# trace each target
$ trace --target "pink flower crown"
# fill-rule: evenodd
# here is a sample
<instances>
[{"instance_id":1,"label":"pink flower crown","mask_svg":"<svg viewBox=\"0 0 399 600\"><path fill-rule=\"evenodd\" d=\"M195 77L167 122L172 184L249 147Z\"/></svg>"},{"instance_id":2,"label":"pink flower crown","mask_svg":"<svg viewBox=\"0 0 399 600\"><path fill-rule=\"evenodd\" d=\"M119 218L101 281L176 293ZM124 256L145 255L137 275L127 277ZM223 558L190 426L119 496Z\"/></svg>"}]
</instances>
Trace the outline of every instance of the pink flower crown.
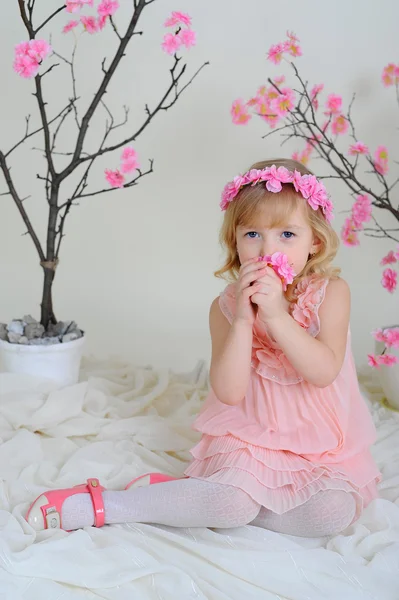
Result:
<instances>
[{"instance_id":1,"label":"pink flower crown","mask_svg":"<svg viewBox=\"0 0 399 600\"><path fill-rule=\"evenodd\" d=\"M333 217L333 205L329 198L324 184L318 180L314 175L307 174L303 175L295 169L293 172L282 166L278 167L273 165L262 170L253 169L242 175L237 176L224 187L220 204L221 209L225 211L229 204L237 195L243 186L251 184L253 186L260 182L264 181L266 189L273 193L281 192L283 183L291 183L294 187L302 196L306 200L313 210L317 210L320 207L327 221L330 223Z\"/></svg>"}]
</instances>

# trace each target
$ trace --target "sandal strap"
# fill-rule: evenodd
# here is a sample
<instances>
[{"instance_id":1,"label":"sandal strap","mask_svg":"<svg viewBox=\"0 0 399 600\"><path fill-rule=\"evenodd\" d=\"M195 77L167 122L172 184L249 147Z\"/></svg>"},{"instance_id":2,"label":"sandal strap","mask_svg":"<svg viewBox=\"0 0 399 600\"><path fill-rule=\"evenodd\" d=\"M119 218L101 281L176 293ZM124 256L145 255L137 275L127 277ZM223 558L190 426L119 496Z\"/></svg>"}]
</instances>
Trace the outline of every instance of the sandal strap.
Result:
<instances>
[{"instance_id":1,"label":"sandal strap","mask_svg":"<svg viewBox=\"0 0 399 600\"><path fill-rule=\"evenodd\" d=\"M92 501L94 510L94 527L103 527L105 520L105 515L103 499L102 494L103 488L100 484L99 480L95 478L91 478L87 480L87 487L89 492L91 496Z\"/></svg>"}]
</instances>

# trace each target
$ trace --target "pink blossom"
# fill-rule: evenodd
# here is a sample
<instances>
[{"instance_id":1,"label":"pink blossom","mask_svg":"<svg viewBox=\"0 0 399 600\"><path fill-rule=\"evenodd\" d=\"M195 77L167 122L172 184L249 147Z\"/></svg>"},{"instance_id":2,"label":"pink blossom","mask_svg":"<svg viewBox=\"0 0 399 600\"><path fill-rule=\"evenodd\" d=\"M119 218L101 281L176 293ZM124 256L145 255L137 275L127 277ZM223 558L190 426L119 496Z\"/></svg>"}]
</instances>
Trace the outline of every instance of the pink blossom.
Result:
<instances>
[{"instance_id":1,"label":"pink blossom","mask_svg":"<svg viewBox=\"0 0 399 600\"><path fill-rule=\"evenodd\" d=\"M178 36L180 39L182 44L188 49L196 44L196 34L193 30L189 29L183 29L179 32Z\"/></svg>"},{"instance_id":2,"label":"pink blossom","mask_svg":"<svg viewBox=\"0 0 399 600\"><path fill-rule=\"evenodd\" d=\"M287 30L286 34L289 40L293 40L294 41L299 42L299 40L297 36L296 36L294 32L291 32Z\"/></svg>"},{"instance_id":3,"label":"pink blossom","mask_svg":"<svg viewBox=\"0 0 399 600\"><path fill-rule=\"evenodd\" d=\"M345 245L350 247L354 246L358 246L360 243L357 232L356 227L351 218L347 218L345 221L343 226L341 230L341 238L344 244Z\"/></svg>"},{"instance_id":4,"label":"pink blossom","mask_svg":"<svg viewBox=\"0 0 399 600\"><path fill-rule=\"evenodd\" d=\"M125 180L124 175L121 174L119 170L111 171L113 170L106 169L105 172L105 177L108 182L112 187L117 188L122 188L124 184Z\"/></svg>"},{"instance_id":5,"label":"pink blossom","mask_svg":"<svg viewBox=\"0 0 399 600\"><path fill-rule=\"evenodd\" d=\"M191 23L191 17L187 14L181 12L175 11L173 11L171 15L166 21L164 25L166 27L173 27L177 25L184 25L188 27L190 27Z\"/></svg>"},{"instance_id":6,"label":"pink blossom","mask_svg":"<svg viewBox=\"0 0 399 600\"><path fill-rule=\"evenodd\" d=\"M248 111L248 107L245 104L242 99L238 99L233 102L231 110L232 119L234 124L240 124L238 125L246 124L250 120L251 116Z\"/></svg>"},{"instance_id":7,"label":"pink blossom","mask_svg":"<svg viewBox=\"0 0 399 600\"><path fill-rule=\"evenodd\" d=\"M363 154L367 154L369 153L369 149L366 145L359 141L354 144L351 145L349 149L349 155L353 156Z\"/></svg>"},{"instance_id":8,"label":"pink blossom","mask_svg":"<svg viewBox=\"0 0 399 600\"><path fill-rule=\"evenodd\" d=\"M99 30L99 26L97 21L95 17L91 16L82 16L80 20L84 27L84 28L89 34L93 34L98 32Z\"/></svg>"},{"instance_id":9,"label":"pink blossom","mask_svg":"<svg viewBox=\"0 0 399 600\"><path fill-rule=\"evenodd\" d=\"M295 94L293 90L289 88L283 88L281 92L275 99L271 101L270 106L273 111L279 116L283 117L290 111L294 108L295 104Z\"/></svg>"},{"instance_id":10,"label":"pink blossom","mask_svg":"<svg viewBox=\"0 0 399 600\"><path fill-rule=\"evenodd\" d=\"M285 76L283 75L279 76L274 78L274 82L277 86L282 85L285 81Z\"/></svg>"},{"instance_id":11,"label":"pink blossom","mask_svg":"<svg viewBox=\"0 0 399 600\"><path fill-rule=\"evenodd\" d=\"M386 147L382 145L377 147L374 156L374 166L378 173L385 175L388 171L388 151Z\"/></svg>"},{"instance_id":12,"label":"pink blossom","mask_svg":"<svg viewBox=\"0 0 399 600\"><path fill-rule=\"evenodd\" d=\"M284 43L284 51L288 52L291 56L296 57L302 56L302 51L296 39L290 38L285 42Z\"/></svg>"},{"instance_id":13,"label":"pink blossom","mask_svg":"<svg viewBox=\"0 0 399 600\"><path fill-rule=\"evenodd\" d=\"M295 276L295 272L292 267L289 263L289 260L286 254L280 252L276 252L271 255L260 256L257 261L264 261L267 265L271 266L276 273L281 279L283 284L283 289L286 290L288 285L292 283Z\"/></svg>"},{"instance_id":14,"label":"pink blossom","mask_svg":"<svg viewBox=\"0 0 399 600\"><path fill-rule=\"evenodd\" d=\"M29 49L28 54L33 58L40 62L46 58L51 52L51 47L46 40L38 39L29 41Z\"/></svg>"},{"instance_id":15,"label":"pink blossom","mask_svg":"<svg viewBox=\"0 0 399 600\"><path fill-rule=\"evenodd\" d=\"M326 107L327 109L326 114L337 114L341 113L342 109L342 97L338 95L334 94L330 94L327 98Z\"/></svg>"},{"instance_id":16,"label":"pink blossom","mask_svg":"<svg viewBox=\"0 0 399 600\"><path fill-rule=\"evenodd\" d=\"M98 5L97 10L98 14L103 17L111 16L115 14L119 7L119 5L118 1L114 0L102 0L102 2Z\"/></svg>"},{"instance_id":17,"label":"pink blossom","mask_svg":"<svg viewBox=\"0 0 399 600\"><path fill-rule=\"evenodd\" d=\"M70 13L74 13L78 12L82 9L84 5L93 6L93 0L65 0L66 11Z\"/></svg>"},{"instance_id":18,"label":"pink blossom","mask_svg":"<svg viewBox=\"0 0 399 600\"><path fill-rule=\"evenodd\" d=\"M397 254L392 251L392 250L388 252L388 254L384 257L383 257L380 264L382 265L393 264L397 262L398 258Z\"/></svg>"},{"instance_id":19,"label":"pink blossom","mask_svg":"<svg viewBox=\"0 0 399 600\"><path fill-rule=\"evenodd\" d=\"M79 22L75 20L71 20L65 25L62 31L64 32L62 33L67 33L79 25Z\"/></svg>"},{"instance_id":20,"label":"pink blossom","mask_svg":"<svg viewBox=\"0 0 399 600\"><path fill-rule=\"evenodd\" d=\"M399 82L399 65L391 63L384 68L382 75L382 79L384 87L388 87L394 84L397 85Z\"/></svg>"},{"instance_id":21,"label":"pink blossom","mask_svg":"<svg viewBox=\"0 0 399 600\"><path fill-rule=\"evenodd\" d=\"M168 33L164 35L162 46L163 50L167 53L171 55L175 54L176 52L180 47L182 42L181 38L177 35L170 33Z\"/></svg>"},{"instance_id":22,"label":"pink blossom","mask_svg":"<svg viewBox=\"0 0 399 600\"><path fill-rule=\"evenodd\" d=\"M383 365L390 366L394 365L394 364L398 363L398 359L396 356L388 354L383 354L376 358L378 358L378 363Z\"/></svg>"},{"instance_id":23,"label":"pink blossom","mask_svg":"<svg viewBox=\"0 0 399 600\"><path fill-rule=\"evenodd\" d=\"M373 355L374 354L369 354L368 357L368 365L374 368L379 368L379 356Z\"/></svg>"},{"instance_id":24,"label":"pink blossom","mask_svg":"<svg viewBox=\"0 0 399 600\"><path fill-rule=\"evenodd\" d=\"M129 173L139 168L139 164L137 158L137 153L132 146L128 146L123 149L121 160L122 159L121 171L124 173Z\"/></svg>"},{"instance_id":25,"label":"pink blossom","mask_svg":"<svg viewBox=\"0 0 399 600\"><path fill-rule=\"evenodd\" d=\"M122 161L124 161L132 158L137 159L137 153L135 149L131 146L126 146L123 150L121 157Z\"/></svg>"},{"instance_id":26,"label":"pink blossom","mask_svg":"<svg viewBox=\"0 0 399 600\"><path fill-rule=\"evenodd\" d=\"M97 22L98 28L100 31L103 30L107 23L108 19L108 17L106 16L99 16Z\"/></svg>"},{"instance_id":27,"label":"pink blossom","mask_svg":"<svg viewBox=\"0 0 399 600\"><path fill-rule=\"evenodd\" d=\"M331 124L332 133L335 135L345 134L348 130L349 126L348 120L346 119L344 115L337 115L333 120Z\"/></svg>"},{"instance_id":28,"label":"pink blossom","mask_svg":"<svg viewBox=\"0 0 399 600\"><path fill-rule=\"evenodd\" d=\"M356 200L352 208L352 219L354 223L357 228L362 227L363 223L370 221L372 212L372 204L370 199L367 194L363 195L359 195Z\"/></svg>"},{"instance_id":29,"label":"pink blossom","mask_svg":"<svg viewBox=\"0 0 399 600\"><path fill-rule=\"evenodd\" d=\"M310 97L313 107L317 110L319 106L319 102L317 97L319 94L324 88L324 84L315 84L310 93Z\"/></svg>"},{"instance_id":30,"label":"pink blossom","mask_svg":"<svg viewBox=\"0 0 399 600\"><path fill-rule=\"evenodd\" d=\"M383 271L383 277L381 282L383 287L388 290L391 294L392 293L394 292L397 286L397 272L390 268L388 268Z\"/></svg>"},{"instance_id":31,"label":"pink blossom","mask_svg":"<svg viewBox=\"0 0 399 600\"><path fill-rule=\"evenodd\" d=\"M375 340L381 342L385 343L385 331L380 328L373 331L372 330L372 334Z\"/></svg>"},{"instance_id":32,"label":"pink blossom","mask_svg":"<svg viewBox=\"0 0 399 600\"><path fill-rule=\"evenodd\" d=\"M276 45L272 45L268 52L268 59L275 64L280 64L280 63L282 59L285 48L283 43L280 43Z\"/></svg>"},{"instance_id":33,"label":"pink blossom","mask_svg":"<svg viewBox=\"0 0 399 600\"><path fill-rule=\"evenodd\" d=\"M13 67L16 73L25 78L31 78L36 76L40 68L40 64L34 59L28 55L17 55L14 60Z\"/></svg>"},{"instance_id":34,"label":"pink blossom","mask_svg":"<svg viewBox=\"0 0 399 600\"><path fill-rule=\"evenodd\" d=\"M387 329L384 333L385 337L385 343L387 347L390 347L399 348L399 329L398 327L396 328L391 328Z\"/></svg>"}]
</instances>

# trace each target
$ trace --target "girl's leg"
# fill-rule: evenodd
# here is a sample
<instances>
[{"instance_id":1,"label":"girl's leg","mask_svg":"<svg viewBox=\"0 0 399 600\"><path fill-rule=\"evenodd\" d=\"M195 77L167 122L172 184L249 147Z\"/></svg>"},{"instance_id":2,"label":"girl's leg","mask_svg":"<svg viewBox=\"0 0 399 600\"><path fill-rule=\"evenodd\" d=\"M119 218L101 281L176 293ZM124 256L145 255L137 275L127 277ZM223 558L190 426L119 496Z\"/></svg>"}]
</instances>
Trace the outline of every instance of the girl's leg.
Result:
<instances>
[{"instance_id":1,"label":"girl's leg","mask_svg":"<svg viewBox=\"0 0 399 600\"><path fill-rule=\"evenodd\" d=\"M355 515L356 505L354 498L350 493L339 490L328 490L318 492L305 503L281 515L274 513L262 506L257 517L250 524L280 533L304 537L319 537L339 534L351 524Z\"/></svg>"},{"instance_id":2,"label":"girl's leg","mask_svg":"<svg viewBox=\"0 0 399 600\"><path fill-rule=\"evenodd\" d=\"M238 488L191 478L186 478L124 491L103 491L103 496L106 524L117 523L150 523L181 527L199 527L228 528L246 525L252 521L259 512L260 506L247 494ZM65 500L62 507L62 525L64 530L72 530L95 524L92 500L88 493L71 496Z\"/></svg>"}]
</instances>

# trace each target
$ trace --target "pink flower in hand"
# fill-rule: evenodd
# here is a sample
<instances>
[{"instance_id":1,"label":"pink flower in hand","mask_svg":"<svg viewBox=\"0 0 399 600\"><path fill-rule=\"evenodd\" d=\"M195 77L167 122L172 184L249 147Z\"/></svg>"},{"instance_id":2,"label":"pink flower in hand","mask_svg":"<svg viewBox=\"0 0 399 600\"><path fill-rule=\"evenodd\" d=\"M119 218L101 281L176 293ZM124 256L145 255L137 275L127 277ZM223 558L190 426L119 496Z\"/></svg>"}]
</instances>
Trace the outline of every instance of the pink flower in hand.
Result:
<instances>
[{"instance_id":1,"label":"pink flower in hand","mask_svg":"<svg viewBox=\"0 0 399 600\"><path fill-rule=\"evenodd\" d=\"M285 48L283 43L280 43L276 45L272 45L268 52L268 59L275 64L280 64L280 63L282 59Z\"/></svg>"},{"instance_id":2,"label":"pink flower in hand","mask_svg":"<svg viewBox=\"0 0 399 600\"><path fill-rule=\"evenodd\" d=\"M264 261L268 265L272 267L275 272L280 278L282 280L284 292L287 288L287 286L293 282L295 275L295 273L288 261L288 256L280 252L276 252L271 255L260 256L257 261Z\"/></svg>"},{"instance_id":3,"label":"pink flower in hand","mask_svg":"<svg viewBox=\"0 0 399 600\"><path fill-rule=\"evenodd\" d=\"M392 250L388 252L388 254L384 257L383 257L380 264L382 265L393 264L397 262L398 258L397 254L392 251Z\"/></svg>"},{"instance_id":4,"label":"pink flower in hand","mask_svg":"<svg viewBox=\"0 0 399 600\"><path fill-rule=\"evenodd\" d=\"M102 0L102 1L98 6L97 11L100 16L105 17L114 15L118 8L119 8L119 4L118 1L114 0Z\"/></svg>"},{"instance_id":5,"label":"pink flower in hand","mask_svg":"<svg viewBox=\"0 0 399 600\"><path fill-rule=\"evenodd\" d=\"M242 99L238 99L233 102L231 110L232 120L234 124L242 125L247 123L251 119L251 115L250 115L247 107Z\"/></svg>"},{"instance_id":6,"label":"pink flower in hand","mask_svg":"<svg viewBox=\"0 0 399 600\"><path fill-rule=\"evenodd\" d=\"M193 30L189 29L183 29L179 32L178 36L180 39L182 44L188 49L196 44L196 34Z\"/></svg>"},{"instance_id":7,"label":"pink flower in hand","mask_svg":"<svg viewBox=\"0 0 399 600\"><path fill-rule=\"evenodd\" d=\"M175 11L173 11L171 15L166 21L164 25L166 27L173 27L179 25L184 25L188 27L190 27L191 23L191 17L187 14L181 12Z\"/></svg>"},{"instance_id":8,"label":"pink flower in hand","mask_svg":"<svg viewBox=\"0 0 399 600\"><path fill-rule=\"evenodd\" d=\"M62 33L67 33L79 25L79 22L75 20L71 20L65 25L62 31L64 32Z\"/></svg>"},{"instance_id":9,"label":"pink flower in hand","mask_svg":"<svg viewBox=\"0 0 399 600\"><path fill-rule=\"evenodd\" d=\"M369 149L366 145L359 141L349 147L349 155L354 156L363 154L367 154L369 153Z\"/></svg>"},{"instance_id":10,"label":"pink flower in hand","mask_svg":"<svg viewBox=\"0 0 399 600\"><path fill-rule=\"evenodd\" d=\"M388 268L383 271L383 277L381 282L383 287L389 291L390 293L394 292L397 286L397 272L390 268Z\"/></svg>"},{"instance_id":11,"label":"pink flower in hand","mask_svg":"<svg viewBox=\"0 0 399 600\"><path fill-rule=\"evenodd\" d=\"M125 180L124 175L121 174L119 170L111 171L113 170L106 169L105 172L105 177L108 182L112 187L117 188L122 188L124 184Z\"/></svg>"},{"instance_id":12,"label":"pink flower in hand","mask_svg":"<svg viewBox=\"0 0 399 600\"><path fill-rule=\"evenodd\" d=\"M181 38L177 35L170 33L164 35L162 46L162 49L167 53L171 55L175 54L176 52L180 47L182 42Z\"/></svg>"},{"instance_id":13,"label":"pink flower in hand","mask_svg":"<svg viewBox=\"0 0 399 600\"><path fill-rule=\"evenodd\" d=\"M95 17L91 16L82 16L81 19L80 19L83 25L85 30L90 34L98 33L99 29L98 23Z\"/></svg>"},{"instance_id":14,"label":"pink flower in hand","mask_svg":"<svg viewBox=\"0 0 399 600\"><path fill-rule=\"evenodd\" d=\"M326 104L326 114L337 114L341 113L342 109L342 97L338 95L334 94L329 94Z\"/></svg>"}]
</instances>

